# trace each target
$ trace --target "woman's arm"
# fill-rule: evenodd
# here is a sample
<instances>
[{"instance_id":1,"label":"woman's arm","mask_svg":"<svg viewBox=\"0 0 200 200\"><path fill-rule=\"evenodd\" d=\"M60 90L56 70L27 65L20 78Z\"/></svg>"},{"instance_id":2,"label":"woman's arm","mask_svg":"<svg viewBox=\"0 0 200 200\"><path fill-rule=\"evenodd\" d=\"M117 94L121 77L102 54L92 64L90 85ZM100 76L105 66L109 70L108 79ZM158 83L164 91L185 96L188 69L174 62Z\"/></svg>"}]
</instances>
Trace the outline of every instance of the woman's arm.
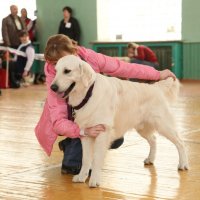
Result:
<instances>
[{"instance_id":1,"label":"woman's arm","mask_svg":"<svg viewBox=\"0 0 200 200\"><path fill-rule=\"evenodd\" d=\"M130 78L134 78L150 80L159 80L160 78L160 72L149 66L138 64L132 63L128 63L120 60L116 58L107 56L100 53L97 53L90 49L87 49L83 47L78 47L78 53L80 57L81 57L93 67L96 72L102 72L109 75L119 77Z\"/></svg>"},{"instance_id":2,"label":"woman's arm","mask_svg":"<svg viewBox=\"0 0 200 200\"><path fill-rule=\"evenodd\" d=\"M77 19L73 18L73 26L74 38L75 42L76 40L79 44L80 40L80 36L81 32L79 23Z\"/></svg>"},{"instance_id":3,"label":"woman's arm","mask_svg":"<svg viewBox=\"0 0 200 200\"><path fill-rule=\"evenodd\" d=\"M2 21L2 35L5 46L10 46L10 40L8 36L8 30L7 23L8 19L6 18L5 17Z\"/></svg>"},{"instance_id":4,"label":"woman's arm","mask_svg":"<svg viewBox=\"0 0 200 200\"><path fill-rule=\"evenodd\" d=\"M35 53L35 51L33 47L31 46L29 46L29 48L28 46L26 50L27 60L24 70L28 72L28 70L29 72L31 68L34 61Z\"/></svg>"}]
</instances>

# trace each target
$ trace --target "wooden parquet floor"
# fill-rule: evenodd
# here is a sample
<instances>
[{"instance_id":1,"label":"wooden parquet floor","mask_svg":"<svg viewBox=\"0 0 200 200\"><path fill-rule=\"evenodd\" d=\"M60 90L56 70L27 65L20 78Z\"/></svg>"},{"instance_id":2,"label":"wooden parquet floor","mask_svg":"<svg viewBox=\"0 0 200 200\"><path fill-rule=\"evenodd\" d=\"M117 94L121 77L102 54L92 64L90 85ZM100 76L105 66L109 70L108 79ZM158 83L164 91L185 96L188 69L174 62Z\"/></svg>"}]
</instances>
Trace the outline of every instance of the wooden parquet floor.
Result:
<instances>
[{"instance_id":1,"label":"wooden parquet floor","mask_svg":"<svg viewBox=\"0 0 200 200\"><path fill-rule=\"evenodd\" d=\"M178 155L174 145L164 138L158 135L158 148L156 160L154 166L147 167L143 165L143 161L147 154L149 149L148 145L146 141L133 132L128 132L125 137L125 143L118 149L109 151L106 158L102 173L102 183L100 188L90 189L87 184L76 184L71 182L72 175L63 175L59 172L62 159L62 152L59 151L56 143L51 157L48 157L43 151L38 143L34 134L34 128L40 116L45 98L46 94L46 89L44 85L37 85L26 88L2 90L2 96L0 96L0 200L100 200L104 199L108 200L153 199L200 200L200 81L183 81L182 85L180 97L176 106L173 107L177 122L178 130L184 139L189 159L190 166L190 170L186 172L177 172L178 159ZM63 138L61 136L57 142Z\"/></svg>"}]
</instances>

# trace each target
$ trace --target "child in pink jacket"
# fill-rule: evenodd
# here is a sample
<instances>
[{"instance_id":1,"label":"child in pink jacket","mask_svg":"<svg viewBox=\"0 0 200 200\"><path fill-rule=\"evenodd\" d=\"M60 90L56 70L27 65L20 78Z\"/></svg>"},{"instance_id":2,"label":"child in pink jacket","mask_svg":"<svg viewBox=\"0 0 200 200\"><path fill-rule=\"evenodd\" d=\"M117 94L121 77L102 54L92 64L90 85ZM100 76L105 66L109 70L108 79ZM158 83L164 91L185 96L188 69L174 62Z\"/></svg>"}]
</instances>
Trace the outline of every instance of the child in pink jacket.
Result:
<instances>
[{"instance_id":1,"label":"child in pink jacket","mask_svg":"<svg viewBox=\"0 0 200 200\"><path fill-rule=\"evenodd\" d=\"M168 70L158 71L151 67L143 65L127 63L119 60L118 59L94 52L93 50L78 46L70 40L67 36L60 34L49 37L45 51L45 60L46 58L45 70L47 89L47 98L45 102L44 109L40 119L35 129L36 136L39 142L48 155L50 155L56 138L60 135L66 136L67 139L59 143L60 149L64 151L64 156L62 166L62 172L76 174L79 172L81 165L82 150L80 140L81 135L86 135L90 137L95 137L103 131L104 131L104 126L100 124L93 127L89 127L84 130L81 130L76 123L69 119L69 112L66 100L61 98L49 88L55 76L56 72L54 67L56 63L61 57L72 54L77 55L90 64L93 69L98 73L103 73L111 76L129 78L133 78L149 80L158 80L165 79L168 77L176 78L172 72ZM113 144L114 148L120 146L123 142L123 138Z\"/></svg>"}]
</instances>

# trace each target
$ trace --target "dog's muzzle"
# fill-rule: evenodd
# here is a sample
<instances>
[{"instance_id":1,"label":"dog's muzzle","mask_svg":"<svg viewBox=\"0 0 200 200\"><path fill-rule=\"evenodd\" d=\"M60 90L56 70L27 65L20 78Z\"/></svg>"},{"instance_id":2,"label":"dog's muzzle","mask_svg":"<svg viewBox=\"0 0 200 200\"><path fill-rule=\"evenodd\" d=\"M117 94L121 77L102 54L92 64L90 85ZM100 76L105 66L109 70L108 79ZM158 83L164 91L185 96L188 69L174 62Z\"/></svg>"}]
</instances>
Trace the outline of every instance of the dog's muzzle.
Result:
<instances>
[{"instance_id":1,"label":"dog's muzzle","mask_svg":"<svg viewBox=\"0 0 200 200\"><path fill-rule=\"evenodd\" d=\"M56 84L52 84L54 85L50 85L52 86L50 87L52 91L57 92L58 90L58 86Z\"/></svg>"},{"instance_id":2,"label":"dog's muzzle","mask_svg":"<svg viewBox=\"0 0 200 200\"><path fill-rule=\"evenodd\" d=\"M76 83L74 81L65 91L62 97L62 98L66 98L64 97L68 96L68 94L72 91L75 86ZM61 92L59 92L59 88L56 84L52 84L54 85L50 85L52 86L50 87L52 91L59 93Z\"/></svg>"},{"instance_id":3,"label":"dog's muzzle","mask_svg":"<svg viewBox=\"0 0 200 200\"><path fill-rule=\"evenodd\" d=\"M72 91L75 86L75 84L77 83L73 82L64 93L65 94L61 97L63 98L67 97L70 92Z\"/></svg>"}]
</instances>

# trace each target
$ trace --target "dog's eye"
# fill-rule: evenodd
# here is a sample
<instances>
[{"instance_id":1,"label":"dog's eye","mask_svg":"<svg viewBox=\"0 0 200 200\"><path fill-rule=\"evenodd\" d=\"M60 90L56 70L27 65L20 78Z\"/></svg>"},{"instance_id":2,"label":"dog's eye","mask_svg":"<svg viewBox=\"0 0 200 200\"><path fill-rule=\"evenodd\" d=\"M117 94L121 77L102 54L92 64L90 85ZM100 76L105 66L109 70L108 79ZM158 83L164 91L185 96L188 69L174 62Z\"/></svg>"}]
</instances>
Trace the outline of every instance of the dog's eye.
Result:
<instances>
[{"instance_id":1,"label":"dog's eye","mask_svg":"<svg viewBox=\"0 0 200 200\"><path fill-rule=\"evenodd\" d=\"M64 69L64 74L67 74L71 72L72 71L68 69Z\"/></svg>"}]
</instances>

